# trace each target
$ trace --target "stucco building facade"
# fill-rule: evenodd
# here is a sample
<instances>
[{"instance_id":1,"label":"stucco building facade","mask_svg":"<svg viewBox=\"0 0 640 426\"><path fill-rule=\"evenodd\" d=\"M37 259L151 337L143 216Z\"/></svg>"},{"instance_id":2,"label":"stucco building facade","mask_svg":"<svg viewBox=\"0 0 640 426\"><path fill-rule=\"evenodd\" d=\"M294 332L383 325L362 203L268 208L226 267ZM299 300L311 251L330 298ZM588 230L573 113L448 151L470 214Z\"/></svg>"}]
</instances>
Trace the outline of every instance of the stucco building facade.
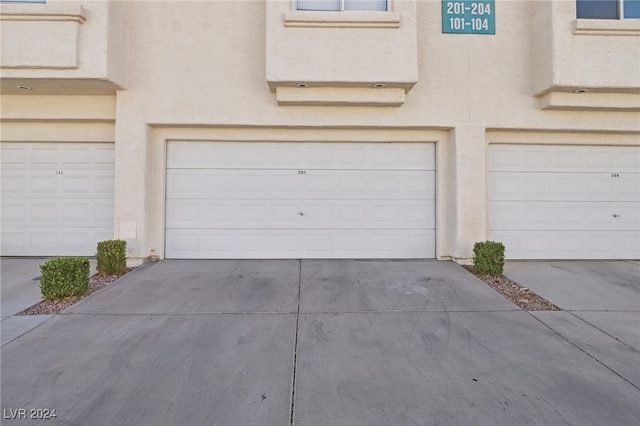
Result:
<instances>
[{"instance_id":1,"label":"stucco building facade","mask_svg":"<svg viewBox=\"0 0 640 426\"><path fill-rule=\"evenodd\" d=\"M331 11L302 7L295 0L205 1L48 1L43 4L1 4L2 256L94 255L96 241L113 238L126 239L132 265L152 255L161 258L436 258L468 262L475 242L489 239L505 243L508 259L640 259L640 19L579 19L576 0L489 1L495 33L445 33L447 1L391 0L360 10Z\"/></svg>"}]
</instances>

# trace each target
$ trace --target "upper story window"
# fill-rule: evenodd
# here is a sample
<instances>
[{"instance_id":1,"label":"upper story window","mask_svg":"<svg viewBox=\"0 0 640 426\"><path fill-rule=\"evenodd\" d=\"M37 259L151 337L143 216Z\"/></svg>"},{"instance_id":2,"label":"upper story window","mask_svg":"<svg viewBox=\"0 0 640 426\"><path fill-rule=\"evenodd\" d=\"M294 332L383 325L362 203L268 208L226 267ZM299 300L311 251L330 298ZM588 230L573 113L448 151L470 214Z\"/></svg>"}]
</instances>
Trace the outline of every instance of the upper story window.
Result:
<instances>
[{"instance_id":1,"label":"upper story window","mask_svg":"<svg viewBox=\"0 0 640 426\"><path fill-rule=\"evenodd\" d=\"M297 0L296 9L299 11L388 11L388 0Z\"/></svg>"},{"instance_id":2,"label":"upper story window","mask_svg":"<svg viewBox=\"0 0 640 426\"><path fill-rule=\"evenodd\" d=\"M577 0L577 18L596 19L640 19L640 0Z\"/></svg>"}]
</instances>

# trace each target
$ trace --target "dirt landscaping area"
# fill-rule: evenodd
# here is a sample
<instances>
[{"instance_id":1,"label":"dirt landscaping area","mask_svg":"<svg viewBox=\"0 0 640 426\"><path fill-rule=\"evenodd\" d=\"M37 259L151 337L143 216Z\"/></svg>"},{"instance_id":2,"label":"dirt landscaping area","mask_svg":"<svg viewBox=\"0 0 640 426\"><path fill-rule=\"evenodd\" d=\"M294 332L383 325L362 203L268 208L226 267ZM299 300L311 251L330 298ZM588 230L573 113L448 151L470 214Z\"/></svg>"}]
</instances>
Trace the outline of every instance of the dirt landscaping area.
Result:
<instances>
[{"instance_id":1,"label":"dirt landscaping area","mask_svg":"<svg viewBox=\"0 0 640 426\"><path fill-rule=\"evenodd\" d=\"M503 275L495 276L479 274L473 266L462 266L467 270L517 306L528 311L557 311L561 309L555 305L525 287L519 285Z\"/></svg>"},{"instance_id":2,"label":"dirt landscaping area","mask_svg":"<svg viewBox=\"0 0 640 426\"><path fill-rule=\"evenodd\" d=\"M47 315L56 314L85 298L96 291L106 286L135 269L136 268L131 267L122 275L106 275L94 274L90 279L88 291L83 295L50 300L44 300L35 305L16 314L17 316L26 315Z\"/></svg>"}]
</instances>

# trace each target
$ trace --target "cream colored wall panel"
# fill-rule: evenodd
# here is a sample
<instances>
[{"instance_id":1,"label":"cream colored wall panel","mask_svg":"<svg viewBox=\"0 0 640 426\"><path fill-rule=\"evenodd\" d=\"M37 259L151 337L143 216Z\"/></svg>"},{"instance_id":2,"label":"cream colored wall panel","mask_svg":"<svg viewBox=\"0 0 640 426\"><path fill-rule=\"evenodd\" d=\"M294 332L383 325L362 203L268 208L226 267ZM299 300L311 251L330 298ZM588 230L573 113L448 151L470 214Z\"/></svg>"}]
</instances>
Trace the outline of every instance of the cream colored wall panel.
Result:
<instances>
[{"instance_id":1,"label":"cream colored wall panel","mask_svg":"<svg viewBox=\"0 0 640 426\"><path fill-rule=\"evenodd\" d=\"M35 141L56 142L113 142L115 139L115 127L113 123L103 122L89 122L85 123L81 122L58 122L27 121L23 122L1 122L2 136L2 140L9 142L31 142Z\"/></svg>"},{"instance_id":2,"label":"cream colored wall panel","mask_svg":"<svg viewBox=\"0 0 640 426\"><path fill-rule=\"evenodd\" d=\"M167 145L167 168L198 168L219 169L252 168L272 169L293 168L374 169L413 170L435 170L435 158L421 143L378 143L374 144L355 142L326 143L264 142L253 142L241 144L234 142L217 142L213 144L206 141L183 141L175 140Z\"/></svg>"},{"instance_id":3,"label":"cream colored wall panel","mask_svg":"<svg viewBox=\"0 0 640 426\"><path fill-rule=\"evenodd\" d=\"M36 121L79 121L114 122L116 113L116 96L69 96L7 95L3 93L1 101L3 122L12 120L23 121L31 120Z\"/></svg>"},{"instance_id":4,"label":"cream colored wall panel","mask_svg":"<svg viewBox=\"0 0 640 426\"><path fill-rule=\"evenodd\" d=\"M640 87L640 71L637 66L640 59L640 22L636 19L616 20L576 19L576 1L561 1L543 0L531 3L531 18L534 31L531 32L532 50L532 89L534 95L544 95L550 92L572 92L576 89L586 88L596 92L613 94L618 93L637 94ZM605 111L613 105L608 102L601 103L595 98L590 105L600 105ZM589 107L589 103L581 102L580 107ZM563 106L567 109L573 109L573 104Z\"/></svg>"},{"instance_id":5,"label":"cream colored wall panel","mask_svg":"<svg viewBox=\"0 0 640 426\"><path fill-rule=\"evenodd\" d=\"M127 50L129 19L128 13L130 2L118 1L84 1L80 2L50 1L45 4L0 4L1 35L2 43L0 64L3 69L2 94L13 95L27 94L34 95L113 95L116 91L125 87L128 70ZM19 87L28 86L27 92Z\"/></svg>"},{"instance_id":6,"label":"cream colored wall panel","mask_svg":"<svg viewBox=\"0 0 640 426\"><path fill-rule=\"evenodd\" d=\"M63 20L56 19L42 20L42 16L32 16L32 20L12 20L13 16L0 12L2 19L2 54L0 60L1 68L39 68L62 69L73 69L78 67L78 38L79 26L84 20L82 8L78 7L74 15L69 15L69 19ZM38 34L47 36L33 36Z\"/></svg>"},{"instance_id":7,"label":"cream colored wall panel","mask_svg":"<svg viewBox=\"0 0 640 426\"><path fill-rule=\"evenodd\" d=\"M315 12L304 12L293 10L296 3L288 1L266 1L266 23L265 40L266 80L273 92L279 89L278 101L285 105L328 105L345 104L350 105L401 104L405 98L397 96L397 91L389 93L390 89L409 91L418 81L417 27L416 2L412 0L389 2L392 11L351 11L347 13ZM301 83L312 90L306 91L295 90ZM382 84L381 91L362 91L376 86ZM318 89L332 88L327 91Z\"/></svg>"},{"instance_id":8,"label":"cream colored wall panel","mask_svg":"<svg viewBox=\"0 0 640 426\"><path fill-rule=\"evenodd\" d=\"M305 88L280 86L275 88L277 104L281 106L366 106L391 107L399 107L406 102L406 93L404 88L393 88L377 87L382 83L375 83L370 87L303 87Z\"/></svg>"},{"instance_id":9,"label":"cream colored wall panel","mask_svg":"<svg viewBox=\"0 0 640 426\"><path fill-rule=\"evenodd\" d=\"M620 146L613 148L606 146L595 146L585 145L581 147L566 145L532 145L528 146L495 144L491 146L491 154L488 158L490 171L533 171L537 172L544 171L551 172L555 171L564 172L568 171L577 172L581 171L594 172L637 172L640 167L640 152L636 146ZM602 135L603 140L609 136Z\"/></svg>"}]
</instances>

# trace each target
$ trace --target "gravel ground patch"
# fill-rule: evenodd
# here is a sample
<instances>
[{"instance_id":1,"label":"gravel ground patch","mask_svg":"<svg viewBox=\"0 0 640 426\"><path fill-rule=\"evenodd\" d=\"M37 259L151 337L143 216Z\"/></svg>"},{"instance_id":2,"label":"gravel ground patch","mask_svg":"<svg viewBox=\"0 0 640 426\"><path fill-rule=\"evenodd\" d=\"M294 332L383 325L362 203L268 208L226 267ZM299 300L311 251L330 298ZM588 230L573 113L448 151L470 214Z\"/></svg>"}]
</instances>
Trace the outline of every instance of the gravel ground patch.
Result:
<instances>
[{"instance_id":1,"label":"gravel ground patch","mask_svg":"<svg viewBox=\"0 0 640 426\"><path fill-rule=\"evenodd\" d=\"M49 300L44 300L35 305L16 314L17 316L28 315L47 315L56 314L85 298L96 291L108 285L135 269L134 267L129 267L123 275L103 275L97 274L91 277L90 278L89 287L87 293L83 295Z\"/></svg>"},{"instance_id":2,"label":"gravel ground patch","mask_svg":"<svg viewBox=\"0 0 640 426\"><path fill-rule=\"evenodd\" d=\"M494 276L479 274L473 266L463 266L463 267L504 297L519 307L528 311L557 311L562 309L525 287L519 285L503 275Z\"/></svg>"}]
</instances>

